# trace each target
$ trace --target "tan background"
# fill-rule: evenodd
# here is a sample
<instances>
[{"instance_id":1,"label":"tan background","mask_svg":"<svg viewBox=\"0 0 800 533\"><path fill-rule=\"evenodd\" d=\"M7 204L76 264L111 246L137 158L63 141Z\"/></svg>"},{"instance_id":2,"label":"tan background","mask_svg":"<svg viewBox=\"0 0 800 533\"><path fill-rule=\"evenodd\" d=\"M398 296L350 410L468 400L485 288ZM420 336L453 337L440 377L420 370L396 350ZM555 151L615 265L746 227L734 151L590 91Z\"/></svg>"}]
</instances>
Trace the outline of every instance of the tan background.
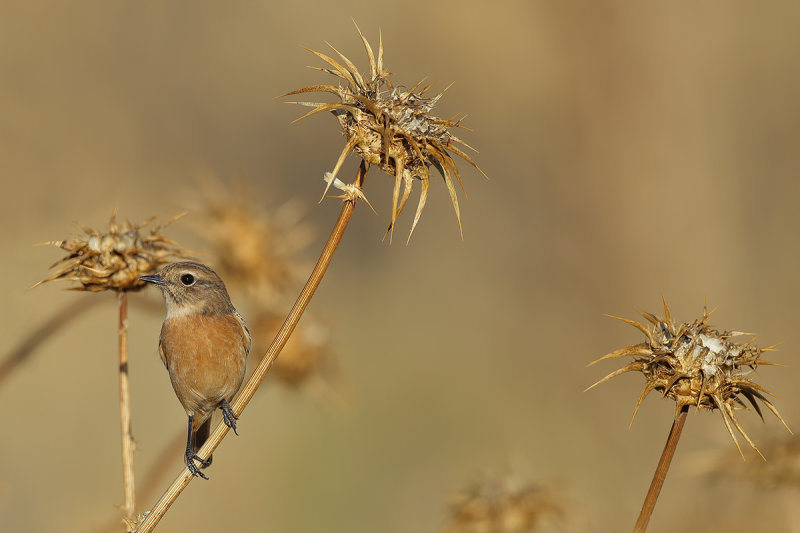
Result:
<instances>
[{"instance_id":1,"label":"tan background","mask_svg":"<svg viewBox=\"0 0 800 533\"><path fill-rule=\"evenodd\" d=\"M54 310L85 297L54 283L27 291L59 256L59 250L30 245L75 233L74 221L102 228L113 208L134 220L175 213L195 202L199 175L251 183L260 202L271 207L295 197L307 205L318 248L339 210L335 201L315 203L343 142L330 115L288 125L302 111L272 98L294 88L325 81L325 75L303 67L320 62L297 45L324 50L326 40L366 67L351 16L374 43L381 28L394 81L410 86L425 75L440 88L456 80L437 110L443 116L468 112L466 140L481 151L476 158L491 180L462 165L469 199L462 199L463 243L443 185L436 181L411 245L380 243L390 210L391 179L374 169L365 190L380 216L360 208L311 309L330 324L344 382L336 402L275 386L258 395L240 421L241 437L227 439L216 454L210 482L195 481L160 524L163 531L436 532L446 520L446 504L459 487L489 471L515 470L563 484L571 519L566 530L608 532L628 530L634 521L669 427L673 407L655 396L646 401L632 429L627 424L643 378L631 374L584 395L582 389L615 367L610 363L586 369L586 362L613 349L640 341L640 333L602 316L604 312L633 317L637 308L658 310L663 292L679 319L695 319L707 297L717 325L757 332L763 345L784 341L774 358L791 366L762 370L760 382L783 397L777 404L791 425L799 422L796 326L800 293L798 225L800 142L800 8L797 3L703 2L689 6L666 2L328 2L297 7L266 2L3 2L0 18L0 159L3 260L1 334L5 353ZM3 428L0 455L0 512L3 532L93 532L114 516L121 499L114 297L100 294L106 302L51 339L0 388ZM718 413L691 414L651 530L695 530L710 516L725 531L788 530L782 496L733 481L711 487L692 473L696 453L733 448ZM131 370L138 474L143 475L165 443L183 429L184 417L155 351L161 316L133 303L131 313ZM743 413L743 425L758 442L781 433L777 420ZM191 214L165 233L199 248ZM166 471L170 480L181 467L179 452ZM402 235L410 228L410 212L398 224ZM131 299L160 300L151 290ZM358 161L349 159L343 177L353 173Z\"/></svg>"}]
</instances>

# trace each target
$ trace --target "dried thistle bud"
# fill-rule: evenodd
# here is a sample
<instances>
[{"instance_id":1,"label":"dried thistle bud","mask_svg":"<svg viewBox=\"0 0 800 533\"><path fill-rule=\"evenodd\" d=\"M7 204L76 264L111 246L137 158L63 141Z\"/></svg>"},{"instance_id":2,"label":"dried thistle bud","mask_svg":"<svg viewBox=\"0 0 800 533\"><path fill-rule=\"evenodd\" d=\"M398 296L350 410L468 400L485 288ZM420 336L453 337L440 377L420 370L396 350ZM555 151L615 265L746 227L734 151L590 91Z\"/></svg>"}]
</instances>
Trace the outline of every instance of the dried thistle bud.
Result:
<instances>
[{"instance_id":1,"label":"dried thistle bud","mask_svg":"<svg viewBox=\"0 0 800 533\"><path fill-rule=\"evenodd\" d=\"M202 216L198 233L211 245L221 275L232 284L246 287L249 295L255 288L259 293L258 298L271 300L292 287L294 283L300 281L297 274L304 270L297 258L299 252L307 246L311 239L311 232L307 225L301 223L302 211L296 204L286 203L273 212L268 212L254 203L253 196L245 191L235 193L226 188L210 185L205 188L203 202L199 210L206 216Z\"/></svg>"},{"instance_id":2,"label":"dried thistle bud","mask_svg":"<svg viewBox=\"0 0 800 533\"><path fill-rule=\"evenodd\" d=\"M672 320L668 306L664 300L664 318L658 317L648 312L640 312L649 324L611 316L639 329L646 337L645 342L614 351L594 361L590 365L607 359L630 356L635 358L632 362L608 375L587 389L588 390L614 377L630 371L641 371L646 380L645 387L636 402L633 417L647 395L654 390L676 402L676 416L684 407L691 406L720 411L724 422L740 453L741 449L732 426L743 436L756 452L761 453L740 425L735 410L748 408L743 399L747 400L763 421L759 400L791 431L776 408L766 396L772 394L752 380L757 366L774 364L761 359L762 352L771 351L775 347L759 348L752 339L740 344L734 339L748 334L737 331L719 331L706 323L711 313L705 311L702 317L690 323L678 324Z\"/></svg>"},{"instance_id":3,"label":"dried thistle bud","mask_svg":"<svg viewBox=\"0 0 800 533\"><path fill-rule=\"evenodd\" d=\"M516 475L506 475L501 477L490 476L465 488L455 497L450 506L450 516L447 524L443 529L443 533L511 533L532 532L549 523L563 523L565 513L560 500L551 488L527 481Z\"/></svg>"},{"instance_id":4,"label":"dried thistle bud","mask_svg":"<svg viewBox=\"0 0 800 533\"><path fill-rule=\"evenodd\" d=\"M271 372L277 379L286 385L296 387L300 386L305 383L313 376L327 376L334 370L334 362L329 345L329 331L323 326L306 316L275 361ZM284 320L283 315L267 311L263 311L255 316L251 324L254 339L270 340L274 337ZM257 353L266 351L267 345L257 348Z\"/></svg>"},{"instance_id":5,"label":"dried thistle bud","mask_svg":"<svg viewBox=\"0 0 800 533\"><path fill-rule=\"evenodd\" d=\"M459 156L485 175L471 158L457 145L474 150L451 132L449 128L460 128L462 117L445 119L434 116L431 112L446 90L433 97L425 96L431 85L420 88L422 81L408 89L394 85L388 80L391 73L385 70L383 63L383 45L380 39L377 60L370 45L356 25L369 60L369 74L362 74L350 60L329 44L341 62L317 51L307 49L327 63L329 68L314 68L340 78L346 83L313 85L287 93L282 96L313 92L325 92L335 95L340 101L330 103L308 102L292 102L315 108L295 121L323 111L331 111L337 119L347 142L329 178L327 191L333 182L347 154L353 151L368 163L378 166L395 178L392 201L392 216L389 228L390 234L411 193L414 180L421 181L421 192L409 239L419 219L427 198L430 177L428 168L434 166L442 176L449 193L461 231L460 211L453 179L463 188L462 180L451 153ZM404 191L400 196L401 183Z\"/></svg>"},{"instance_id":6,"label":"dried thistle bud","mask_svg":"<svg viewBox=\"0 0 800 533\"><path fill-rule=\"evenodd\" d=\"M168 220L164 224L154 223L148 233L144 231L146 227L155 221L157 217L152 217L140 224L135 224L128 221L116 223L116 213L111 216L108 232L103 233L87 227L82 227L84 235L72 239L46 242L41 244L57 246L67 252L67 256L54 263L50 268L60 267L57 271L35 284L34 287L46 282L56 280L76 281L81 285L71 289L97 292L105 290L130 291L143 288L146 284L137 279L141 276L153 273L163 265L180 258L185 258L193 252L160 235L162 229L186 213L182 213Z\"/></svg>"}]
</instances>

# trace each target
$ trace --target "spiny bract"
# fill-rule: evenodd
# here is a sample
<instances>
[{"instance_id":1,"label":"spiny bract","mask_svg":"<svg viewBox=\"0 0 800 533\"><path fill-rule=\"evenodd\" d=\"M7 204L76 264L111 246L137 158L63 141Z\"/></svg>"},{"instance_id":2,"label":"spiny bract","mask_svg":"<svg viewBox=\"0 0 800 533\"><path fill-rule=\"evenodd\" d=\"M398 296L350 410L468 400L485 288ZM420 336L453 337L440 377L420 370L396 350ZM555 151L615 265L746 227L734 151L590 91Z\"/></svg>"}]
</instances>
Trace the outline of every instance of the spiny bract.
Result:
<instances>
[{"instance_id":1,"label":"spiny bract","mask_svg":"<svg viewBox=\"0 0 800 533\"><path fill-rule=\"evenodd\" d=\"M418 89L422 81L408 89L393 85L388 79L391 73L384 69L382 40L380 41L377 60L369 43L356 26L369 60L369 76L363 75L350 60L328 43L341 62L314 50L307 49L327 63L331 68L310 67L338 77L346 83L313 85L287 93L282 96L313 92L328 92L338 97L340 101L331 103L307 102L292 102L315 108L295 121L323 111L330 111L336 116L347 142L332 172L325 178L330 188L348 152L353 151L368 163L377 165L395 178L392 201L392 217L389 231L391 235L397 218L407 202L415 179L421 182L421 192L409 239L419 219L426 202L430 178L429 167L433 166L440 172L448 189L461 232L460 211L453 178L463 187L459 171L450 153L458 155L485 175L471 158L456 143L473 150L470 146L450 132L448 128L460 127L461 118L442 119L429 114L444 92L432 97L425 96L431 85ZM404 191L400 196L401 183Z\"/></svg>"},{"instance_id":2,"label":"spiny bract","mask_svg":"<svg viewBox=\"0 0 800 533\"><path fill-rule=\"evenodd\" d=\"M761 453L740 425L735 413L736 409L747 408L742 396L763 419L758 399L789 429L777 409L764 395L771 393L750 379L757 366L774 364L761 359L761 353L771 351L773 347L760 349L752 339L740 344L732 340L747 334L739 331L719 331L706 323L711 312L704 312L703 316L690 323L677 324L672 320L668 306L664 300L664 318L645 311L640 312L649 324L612 316L639 329L647 337L645 342L614 351L594 361L590 365L606 359L629 356L635 357L631 363L611 373L587 389L588 390L617 376L630 371L641 371L646 379L646 384L635 405L634 416L646 396L655 389L676 402L676 417L685 406L720 410L725 425L741 454L741 448L731 425L736 428L757 453Z\"/></svg>"},{"instance_id":3,"label":"spiny bract","mask_svg":"<svg viewBox=\"0 0 800 533\"><path fill-rule=\"evenodd\" d=\"M160 267L179 258L184 258L192 252L160 234L160 230L184 214L176 216L162 224L155 223L148 234L143 232L144 228L157 218L153 217L140 224L134 224L127 220L119 225L116 221L116 214L112 214L108 231L103 233L87 227L83 227L84 236L67 240L51 241L41 244L58 246L67 252L67 256L54 263L50 268L62 265L60 269L34 285L34 287L46 282L56 280L78 281L81 285L72 289L96 292L107 290L127 291L140 289L147 284L137 279L141 276L154 273Z\"/></svg>"}]
</instances>

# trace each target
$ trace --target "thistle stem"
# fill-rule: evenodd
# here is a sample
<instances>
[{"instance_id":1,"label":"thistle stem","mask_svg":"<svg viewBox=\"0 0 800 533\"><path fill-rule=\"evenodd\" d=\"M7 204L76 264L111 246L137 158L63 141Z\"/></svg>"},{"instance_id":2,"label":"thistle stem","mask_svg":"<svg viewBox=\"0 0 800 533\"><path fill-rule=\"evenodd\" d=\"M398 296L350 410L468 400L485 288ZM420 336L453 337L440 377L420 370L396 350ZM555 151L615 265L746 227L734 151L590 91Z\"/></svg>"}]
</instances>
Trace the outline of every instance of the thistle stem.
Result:
<instances>
[{"instance_id":1,"label":"thistle stem","mask_svg":"<svg viewBox=\"0 0 800 533\"><path fill-rule=\"evenodd\" d=\"M129 383L127 338L128 334L127 303L127 291L119 291L119 325L118 329L119 339L119 377L122 454L123 483L124 501L123 507L124 517L127 523L133 524L135 520L135 488L133 464L134 444L131 432L131 416Z\"/></svg>"},{"instance_id":2,"label":"thistle stem","mask_svg":"<svg viewBox=\"0 0 800 533\"><path fill-rule=\"evenodd\" d=\"M248 381L230 405L238 417L246 407L295 328L321 281L354 211L357 197L345 199L341 212L314 268L301 292L280 329ZM160 520L180 494L189 484L194 477L185 467L138 527L135 533L148 533L153 530ZM204 459L210 456L228 432L229 428L221 421L197 454ZM368 168L367 164L362 161L354 181L356 187L361 188Z\"/></svg>"},{"instance_id":3,"label":"thistle stem","mask_svg":"<svg viewBox=\"0 0 800 533\"><path fill-rule=\"evenodd\" d=\"M677 418L674 420L666 443L641 510L640 514L634 527L634 533L643 533L645 532L667 474L685 423L688 413L688 406L683 406Z\"/></svg>"}]
</instances>

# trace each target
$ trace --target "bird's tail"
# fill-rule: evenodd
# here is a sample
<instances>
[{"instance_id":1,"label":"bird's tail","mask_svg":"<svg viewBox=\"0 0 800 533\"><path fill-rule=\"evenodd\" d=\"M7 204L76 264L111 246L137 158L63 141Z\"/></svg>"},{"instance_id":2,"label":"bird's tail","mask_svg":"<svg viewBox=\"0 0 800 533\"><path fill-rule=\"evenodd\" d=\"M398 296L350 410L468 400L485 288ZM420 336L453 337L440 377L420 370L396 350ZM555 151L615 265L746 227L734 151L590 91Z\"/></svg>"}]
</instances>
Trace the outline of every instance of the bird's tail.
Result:
<instances>
[{"instance_id":1,"label":"bird's tail","mask_svg":"<svg viewBox=\"0 0 800 533\"><path fill-rule=\"evenodd\" d=\"M200 426L193 430L191 437L191 449L193 453L197 453L209 437L211 424L211 416L200 425ZM213 455L208 457L207 461L207 465L203 466L203 468L210 465L213 457Z\"/></svg>"}]
</instances>

